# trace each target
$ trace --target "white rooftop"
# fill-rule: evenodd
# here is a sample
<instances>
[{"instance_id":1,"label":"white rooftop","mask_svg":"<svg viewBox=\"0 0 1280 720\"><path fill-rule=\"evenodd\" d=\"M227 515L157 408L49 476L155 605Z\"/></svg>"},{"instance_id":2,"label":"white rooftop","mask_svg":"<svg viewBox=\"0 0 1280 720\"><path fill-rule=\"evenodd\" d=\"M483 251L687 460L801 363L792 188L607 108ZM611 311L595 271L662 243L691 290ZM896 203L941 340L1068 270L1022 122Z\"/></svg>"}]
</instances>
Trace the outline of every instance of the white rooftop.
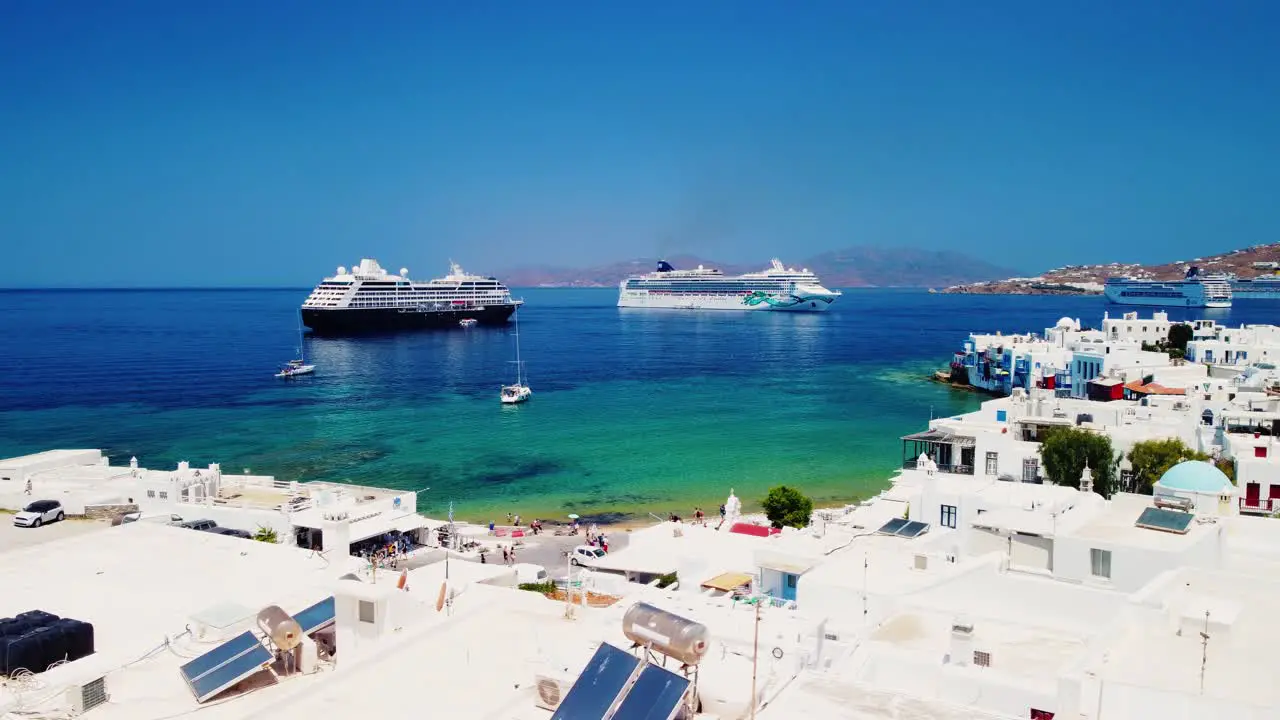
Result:
<instances>
[{"instance_id":1,"label":"white rooftop","mask_svg":"<svg viewBox=\"0 0 1280 720\"><path fill-rule=\"evenodd\" d=\"M1190 523L1186 535L1135 526L1135 522L1144 509L1152 507L1153 497L1126 493L1118 493L1113 495L1105 511L1092 515L1088 521L1074 529L1059 534L1116 545L1167 551L1181 550L1199 542L1214 534L1225 531L1225 523L1220 519L1210 522L1201 522L1205 517L1199 515Z\"/></svg>"},{"instance_id":2,"label":"white rooftop","mask_svg":"<svg viewBox=\"0 0 1280 720\"><path fill-rule=\"evenodd\" d=\"M1101 658L1090 670L1106 683L1184 694L1188 706L1215 708L1214 701L1236 705L1218 705L1217 717L1273 717L1280 700L1276 668L1280 666L1280 629L1273 617L1280 591L1280 581L1268 577L1185 568L1166 581L1163 592L1151 598L1159 607L1134 613L1121 624ZM1119 716L1138 717L1141 708L1112 707ZM1207 625L1209 637L1207 648L1200 635ZM1204 690L1200 691L1202 661L1207 655L1203 672Z\"/></svg>"}]
</instances>

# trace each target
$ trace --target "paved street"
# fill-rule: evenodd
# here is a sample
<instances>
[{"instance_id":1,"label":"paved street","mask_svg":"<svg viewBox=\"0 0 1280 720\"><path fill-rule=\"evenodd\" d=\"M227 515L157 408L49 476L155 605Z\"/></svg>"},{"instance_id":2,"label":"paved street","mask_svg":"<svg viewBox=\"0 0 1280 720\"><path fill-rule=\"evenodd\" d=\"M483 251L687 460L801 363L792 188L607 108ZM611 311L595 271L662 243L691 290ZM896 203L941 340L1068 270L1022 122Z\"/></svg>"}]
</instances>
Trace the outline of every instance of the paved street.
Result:
<instances>
[{"instance_id":1,"label":"paved street","mask_svg":"<svg viewBox=\"0 0 1280 720\"><path fill-rule=\"evenodd\" d=\"M520 563L530 563L540 565L546 568L550 577L554 579L563 579L566 574L566 560L563 553L575 546L584 542L584 536L554 536L550 532L534 536L530 535L523 539L525 543L516 549L516 561ZM503 554L497 548L500 543L506 545L510 544L510 538L485 537L475 538L496 551L486 556L486 562L501 564ZM425 566L444 559L444 550L434 550L429 553L415 557L410 563L410 568ZM629 540L627 531L617 530L611 533L607 532L611 552L626 547ZM453 560L478 562L477 559L454 555Z\"/></svg>"},{"instance_id":2,"label":"paved street","mask_svg":"<svg viewBox=\"0 0 1280 720\"><path fill-rule=\"evenodd\" d=\"M39 528L20 528L13 525L13 515L9 513L0 513L0 552L34 545L88 532L99 531L110 527L107 521L93 521L70 519L45 525Z\"/></svg>"}]
</instances>

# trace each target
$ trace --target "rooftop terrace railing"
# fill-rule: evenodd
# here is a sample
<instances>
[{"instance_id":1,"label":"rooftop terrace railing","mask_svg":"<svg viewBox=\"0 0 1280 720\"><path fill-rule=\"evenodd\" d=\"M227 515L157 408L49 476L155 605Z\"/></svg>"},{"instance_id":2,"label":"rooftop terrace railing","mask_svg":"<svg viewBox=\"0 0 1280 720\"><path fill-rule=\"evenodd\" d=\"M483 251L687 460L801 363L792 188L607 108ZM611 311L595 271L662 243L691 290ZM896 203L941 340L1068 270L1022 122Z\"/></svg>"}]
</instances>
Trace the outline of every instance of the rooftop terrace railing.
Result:
<instances>
[{"instance_id":1,"label":"rooftop terrace railing","mask_svg":"<svg viewBox=\"0 0 1280 720\"><path fill-rule=\"evenodd\" d=\"M936 472L965 475L974 475L974 466L953 464L946 465L942 464L936 464ZM918 460L907 460L902 463L902 469L918 469Z\"/></svg>"},{"instance_id":2,"label":"rooftop terrace railing","mask_svg":"<svg viewBox=\"0 0 1280 720\"><path fill-rule=\"evenodd\" d=\"M1241 512L1270 513L1280 510L1280 499L1274 498L1258 498L1251 500L1243 497L1239 499L1239 508Z\"/></svg>"}]
</instances>

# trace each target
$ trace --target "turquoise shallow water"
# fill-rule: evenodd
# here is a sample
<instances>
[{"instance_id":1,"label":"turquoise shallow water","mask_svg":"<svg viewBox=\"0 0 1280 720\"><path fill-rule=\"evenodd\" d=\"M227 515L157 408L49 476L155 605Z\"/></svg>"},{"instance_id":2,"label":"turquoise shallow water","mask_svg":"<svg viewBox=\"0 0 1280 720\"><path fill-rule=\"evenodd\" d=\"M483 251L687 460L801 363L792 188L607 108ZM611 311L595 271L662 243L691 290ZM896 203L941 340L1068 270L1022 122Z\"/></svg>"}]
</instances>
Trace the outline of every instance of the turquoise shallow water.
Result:
<instances>
[{"instance_id":1,"label":"turquoise shallow water","mask_svg":"<svg viewBox=\"0 0 1280 720\"><path fill-rule=\"evenodd\" d=\"M458 517L483 521L510 512L536 516L690 513L694 505L715 509L732 487L751 506L774 484L794 484L822 504L879 492L902 458L898 437L922 427L930 417L975 409L981 398L922 381L927 372L943 365L968 329L1041 329L1066 312L1101 316L1098 298L980 298L901 291L851 291L827 314L645 312L616 309L614 291L527 290L520 335L535 398L521 407L501 407L496 389L511 374L512 338L507 330L460 330L355 340L306 339L308 354L319 366L315 377L287 382L270 377L276 362L288 358L296 341L296 306L306 291L65 292L0 293L0 333L30 338L0 377L6 402L0 412L0 456L58 447L102 447L119 463L134 455L151 468L185 460L301 480L325 479L420 490L423 508L440 514L453 500Z\"/></svg>"}]
</instances>

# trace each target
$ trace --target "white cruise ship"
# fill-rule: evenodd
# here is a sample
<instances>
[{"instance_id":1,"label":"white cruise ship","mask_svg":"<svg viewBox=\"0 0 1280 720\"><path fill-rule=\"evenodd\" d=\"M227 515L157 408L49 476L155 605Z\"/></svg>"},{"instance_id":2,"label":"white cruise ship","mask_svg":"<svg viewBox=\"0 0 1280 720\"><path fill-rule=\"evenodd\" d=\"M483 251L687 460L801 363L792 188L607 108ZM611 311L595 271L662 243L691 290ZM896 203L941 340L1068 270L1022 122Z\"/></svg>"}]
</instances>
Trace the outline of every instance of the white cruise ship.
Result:
<instances>
[{"instance_id":1,"label":"white cruise ship","mask_svg":"<svg viewBox=\"0 0 1280 720\"><path fill-rule=\"evenodd\" d=\"M1192 266L1183 280L1169 281L1148 280L1131 278L1110 278L1106 281L1104 293L1107 299L1114 304L1179 307L1228 308L1232 303L1232 285L1225 276L1206 276L1200 274L1198 268Z\"/></svg>"},{"instance_id":2,"label":"white cruise ship","mask_svg":"<svg viewBox=\"0 0 1280 720\"><path fill-rule=\"evenodd\" d=\"M494 278L466 274L458 264L451 264L449 275L426 282L416 282L408 279L408 269L402 269L398 275L388 273L374 259L362 259L358 265L349 270L339 266L335 275L324 279L311 293L301 306L302 323L317 334L339 335L429 328L458 327L465 321L473 320L480 324L505 324L522 301L513 300L507 287Z\"/></svg>"},{"instance_id":3,"label":"white cruise ship","mask_svg":"<svg viewBox=\"0 0 1280 720\"><path fill-rule=\"evenodd\" d=\"M1251 279L1232 279L1231 285L1234 300L1280 300L1280 274L1258 276Z\"/></svg>"},{"instance_id":4,"label":"white cruise ship","mask_svg":"<svg viewBox=\"0 0 1280 720\"><path fill-rule=\"evenodd\" d=\"M727 277L720 270L701 267L689 270L678 270L666 261L659 261L655 272L627 278L620 285L618 307L646 308L740 310L763 310L805 312L824 312L842 293L824 288L812 271L788 269L776 258L770 268L763 271Z\"/></svg>"}]
</instances>

